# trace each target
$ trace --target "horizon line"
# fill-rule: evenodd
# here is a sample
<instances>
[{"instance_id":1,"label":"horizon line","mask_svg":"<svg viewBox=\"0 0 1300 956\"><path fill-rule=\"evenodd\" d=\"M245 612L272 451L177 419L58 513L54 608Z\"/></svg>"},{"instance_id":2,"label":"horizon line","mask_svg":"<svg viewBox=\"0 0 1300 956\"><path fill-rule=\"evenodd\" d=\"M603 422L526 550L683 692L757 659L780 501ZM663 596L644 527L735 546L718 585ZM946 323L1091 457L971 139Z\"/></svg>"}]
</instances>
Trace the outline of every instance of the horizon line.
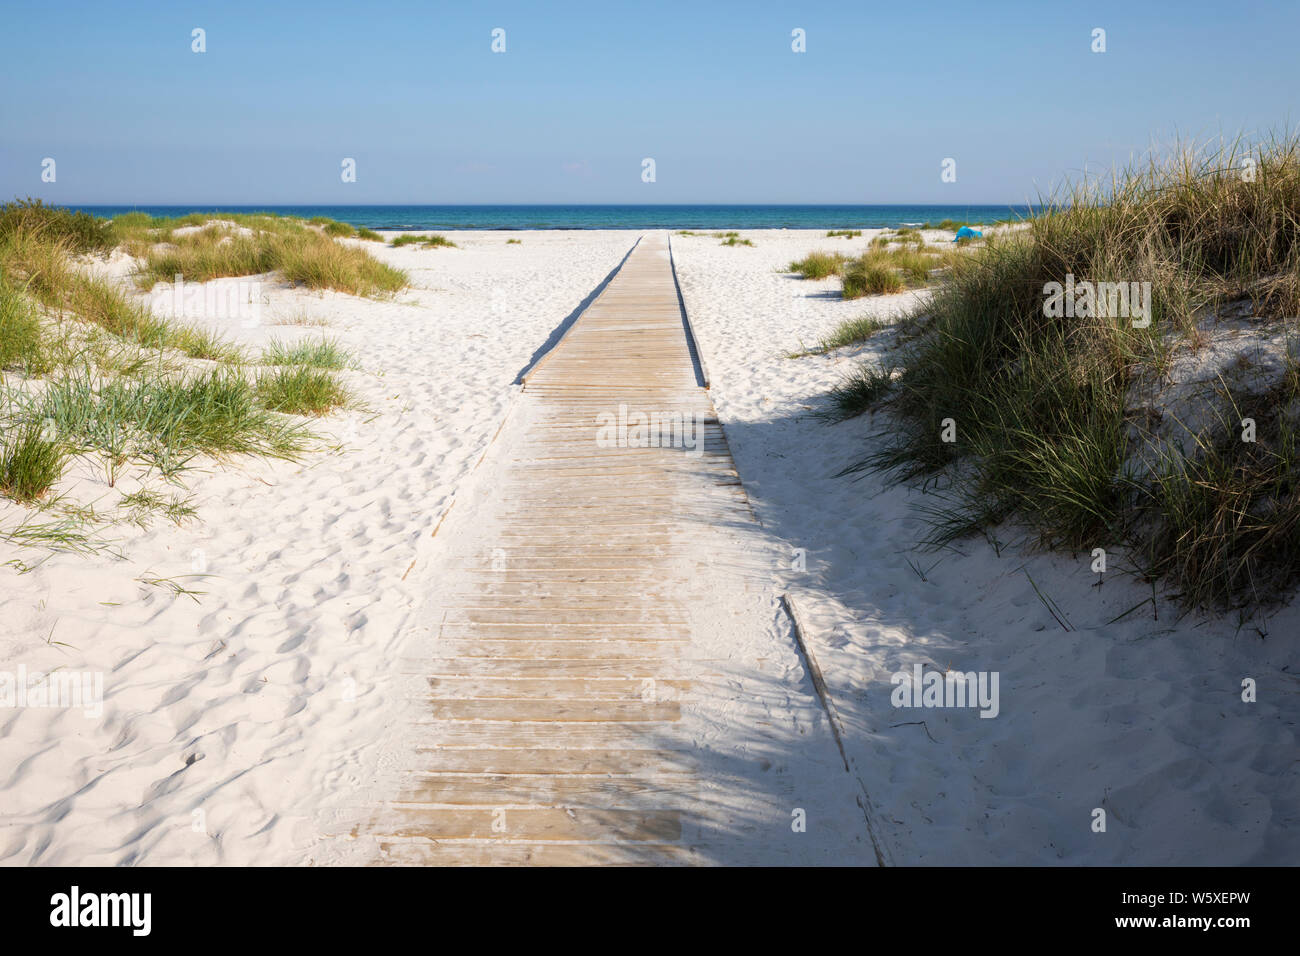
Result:
<instances>
[{"instance_id":1,"label":"horizon line","mask_svg":"<svg viewBox=\"0 0 1300 956\"><path fill-rule=\"evenodd\" d=\"M600 203L578 202L555 202L541 203L495 202L451 203L405 202L344 203L319 201L233 202L192 202L94 201L60 200L47 203L60 206L115 207L135 206L180 207L201 205L220 206L225 205L251 207L268 206L329 206L339 208L407 207L454 208L493 207L557 208L572 207L604 208L609 207L663 208L681 206L710 206L718 208L740 208L755 206L803 208L810 207L924 207L945 208L961 206L1005 206L1009 208L1030 207L1039 204L1027 202L1016 203L996 202L901 202L879 203L851 202L737 202L727 203L705 202L643 203L611 202Z\"/></svg>"}]
</instances>

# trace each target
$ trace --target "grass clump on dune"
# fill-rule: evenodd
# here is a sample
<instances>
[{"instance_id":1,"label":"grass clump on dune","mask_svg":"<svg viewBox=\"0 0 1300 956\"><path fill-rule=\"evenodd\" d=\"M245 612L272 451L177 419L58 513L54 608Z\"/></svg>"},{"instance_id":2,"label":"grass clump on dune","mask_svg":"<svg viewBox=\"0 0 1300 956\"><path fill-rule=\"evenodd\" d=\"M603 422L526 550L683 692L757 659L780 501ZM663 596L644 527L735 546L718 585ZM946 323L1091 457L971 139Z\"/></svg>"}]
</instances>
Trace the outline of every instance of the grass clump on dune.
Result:
<instances>
[{"instance_id":1,"label":"grass clump on dune","mask_svg":"<svg viewBox=\"0 0 1300 956\"><path fill-rule=\"evenodd\" d=\"M892 378L890 370L877 365L863 364L834 387L830 394L830 409L821 415L832 422L861 415L877 403L889 388Z\"/></svg>"},{"instance_id":2,"label":"grass clump on dune","mask_svg":"<svg viewBox=\"0 0 1300 956\"><path fill-rule=\"evenodd\" d=\"M825 234L829 238L841 237L848 239L862 236L862 230L830 230Z\"/></svg>"},{"instance_id":3,"label":"grass clump on dune","mask_svg":"<svg viewBox=\"0 0 1300 956\"><path fill-rule=\"evenodd\" d=\"M1135 508L1141 533L1133 535L1135 550L1147 560L1150 573L1179 583L1187 600L1199 604L1232 604L1285 593L1300 574L1300 469L1297 465L1296 410L1300 405L1300 385L1294 365L1283 383L1269 393L1239 394L1221 388L1213 427L1195 438L1191 455L1163 454L1156 459L1149 481L1138 484ZM1241 441L1242 420L1254 420L1259 430L1253 442Z\"/></svg>"},{"instance_id":4,"label":"grass clump on dune","mask_svg":"<svg viewBox=\"0 0 1300 956\"><path fill-rule=\"evenodd\" d=\"M137 279L141 287L172 281L175 275L182 275L187 281L202 282L217 278L279 272L287 281L315 289L330 289L366 297L394 293L406 285L406 274L375 259L360 248L339 244L327 235L304 228L294 228L291 223L244 234L217 223L185 236L172 235L170 243L144 251L145 261Z\"/></svg>"},{"instance_id":5,"label":"grass clump on dune","mask_svg":"<svg viewBox=\"0 0 1300 956\"><path fill-rule=\"evenodd\" d=\"M254 385L238 370L219 368L182 378L157 377L103 381L85 373L69 375L51 383L34 412L35 419L52 421L61 441L84 453L99 453L107 459L110 473L132 459L155 465L166 474L173 474L198 453L220 458L243 454L292 459L309 447L311 436L296 424L270 411L260 402Z\"/></svg>"},{"instance_id":6,"label":"grass clump on dune","mask_svg":"<svg viewBox=\"0 0 1300 956\"><path fill-rule=\"evenodd\" d=\"M864 316L841 323L829 336L820 341L820 350L824 352L864 342L881 330L888 327L887 323L873 316Z\"/></svg>"},{"instance_id":7,"label":"grass clump on dune","mask_svg":"<svg viewBox=\"0 0 1300 956\"><path fill-rule=\"evenodd\" d=\"M405 273L373 258L360 248L341 245L327 238L299 235L280 238L274 242L275 268L291 283L300 283L311 289L330 289L355 295L373 297L395 293L407 285L407 277Z\"/></svg>"},{"instance_id":8,"label":"grass clump on dune","mask_svg":"<svg viewBox=\"0 0 1300 956\"><path fill-rule=\"evenodd\" d=\"M228 227L214 224L183 237L173 237L167 247L145 252L145 263L139 274L138 284L145 289L157 282L171 282L177 274L191 282L203 282L218 278L254 275L271 272L276 268L277 260L271 240L233 233Z\"/></svg>"},{"instance_id":9,"label":"grass clump on dune","mask_svg":"<svg viewBox=\"0 0 1300 956\"><path fill-rule=\"evenodd\" d=\"M261 376L257 383L257 396L260 403L268 409L289 414L319 416L346 404L350 398L349 393L328 370L304 366L282 367Z\"/></svg>"},{"instance_id":10,"label":"grass clump on dune","mask_svg":"<svg viewBox=\"0 0 1300 956\"><path fill-rule=\"evenodd\" d=\"M126 469L142 477L154 472L175 483L197 458L229 459L247 455L297 460L320 442L294 415L322 415L350 399L331 371L349 366L349 354L328 338L291 345L273 341L260 358L275 369L251 369L244 350L201 324L187 325L154 316L149 305L82 257L121 247L145 262L139 285L158 279L171 283L177 271L191 281L277 270L296 283L375 295L402 287L405 275L328 236L343 230L260 214L231 214L214 223L208 213L165 219L129 212L110 223L29 202L0 208L0 373L6 387L0 415L0 495L55 517L43 522L24 517L0 527L0 540L23 547L93 553L110 546L88 530L101 522L146 524L149 514L162 514L179 523L195 515L188 497L136 491L107 513L51 491L71 457L101 469L111 487Z\"/></svg>"},{"instance_id":11,"label":"grass clump on dune","mask_svg":"<svg viewBox=\"0 0 1300 956\"><path fill-rule=\"evenodd\" d=\"M229 363L242 362L242 351L216 333L201 328L169 323L153 315L148 306L131 301L110 283L74 268L68 258L69 250L62 240L42 240L39 234L19 230L0 242L0 266L9 274L22 277L25 289L42 305L102 329L118 339L146 348L174 349L187 357ZM0 280L0 324L26 322L24 336L33 374L50 370L49 356L33 348L39 337L29 329L32 322L40 323L29 310L26 320L11 284ZM0 342L0 354L6 348Z\"/></svg>"},{"instance_id":12,"label":"grass clump on dune","mask_svg":"<svg viewBox=\"0 0 1300 956\"><path fill-rule=\"evenodd\" d=\"M230 365L243 364L246 360L244 350L213 331L195 326L172 325L168 327L165 338L167 347L175 349L189 358L210 361Z\"/></svg>"},{"instance_id":13,"label":"grass clump on dune","mask_svg":"<svg viewBox=\"0 0 1300 956\"><path fill-rule=\"evenodd\" d=\"M37 230L19 229L0 239L0 264L8 275L21 282L28 295L36 302L50 309L70 313L119 337L150 346L161 347L166 341L166 324L151 314L147 308L130 302L110 284L74 268L69 259L73 249L61 238L49 236Z\"/></svg>"},{"instance_id":14,"label":"grass clump on dune","mask_svg":"<svg viewBox=\"0 0 1300 956\"><path fill-rule=\"evenodd\" d=\"M820 252L811 252L802 259L791 262L788 268L789 272L796 273L805 279L824 279L841 273L847 258L843 254Z\"/></svg>"},{"instance_id":15,"label":"grass clump on dune","mask_svg":"<svg viewBox=\"0 0 1300 956\"><path fill-rule=\"evenodd\" d=\"M72 252L80 253L108 251L117 243L111 224L83 212L73 212L63 208L47 206L40 200L29 198L0 205L0 242L18 232L34 235L47 242L57 242Z\"/></svg>"},{"instance_id":16,"label":"grass clump on dune","mask_svg":"<svg viewBox=\"0 0 1300 956\"><path fill-rule=\"evenodd\" d=\"M1282 379L1246 392L1224 388L1203 398L1209 422L1174 434L1153 423L1162 407L1143 407L1140 388L1164 381L1171 351L1197 349L1226 304L1243 305L1256 322L1293 323L1300 305L1300 142L1290 136L1268 143L1253 156L1248 177L1240 148L1179 152L1170 160L1120 174L1108 188L1080 187L1044 208L1024 229L994 237L970 252L911 320L917 334L900 356L901 374L883 397L898 419L878 450L848 470L884 469L900 480L948 470L953 483L940 504L927 509L935 546L1015 517L1042 546L1087 549L1121 543L1145 561L1144 574L1166 580L1190 604L1245 607L1272 598L1300 580L1300 465L1293 438L1300 383L1293 361ZM1105 306L1068 315L1047 306L1049 284L1071 281L1149 283L1148 319ZM1243 440L1243 419L1259 425L1255 441Z\"/></svg>"},{"instance_id":17,"label":"grass clump on dune","mask_svg":"<svg viewBox=\"0 0 1300 956\"><path fill-rule=\"evenodd\" d=\"M61 445L45 436L41 424L36 422L3 426L0 432L0 494L20 502L31 502L45 495L61 475L67 456Z\"/></svg>"},{"instance_id":18,"label":"grass clump on dune","mask_svg":"<svg viewBox=\"0 0 1300 956\"><path fill-rule=\"evenodd\" d=\"M898 271L880 257L864 257L854 261L845 268L842 281L842 294L845 299L852 299L870 295L889 294L904 291L905 284Z\"/></svg>"},{"instance_id":19,"label":"grass clump on dune","mask_svg":"<svg viewBox=\"0 0 1300 956\"><path fill-rule=\"evenodd\" d=\"M393 247L401 247L409 245L419 245L426 248L437 248L441 247L456 248L456 243L439 234L427 235L405 234L394 238L390 244Z\"/></svg>"},{"instance_id":20,"label":"grass clump on dune","mask_svg":"<svg viewBox=\"0 0 1300 956\"><path fill-rule=\"evenodd\" d=\"M325 338L300 342L292 345L276 340L271 341L263 351L262 364L272 366L292 365L326 369L342 369L351 365L351 357L335 340Z\"/></svg>"},{"instance_id":21,"label":"grass clump on dune","mask_svg":"<svg viewBox=\"0 0 1300 956\"><path fill-rule=\"evenodd\" d=\"M873 241L872 247L864 254L855 258L839 253L814 252L789 264L788 271L800 274L804 279L820 279L841 275L844 298L851 299L869 295L888 294L927 284L932 270L947 262L944 251L901 248L890 248L886 245L878 245Z\"/></svg>"},{"instance_id":22,"label":"grass clump on dune","mask_svg":"<svg viewBox=\"0 0 1300 956\"><path fill-rule=\"evenodd\" d=\"M0 273L0 374L6 369L16 368L31 374L43 371L47 363L46 350L46 338L39 320L29 300Z\"/></svg>"}]
</instances>

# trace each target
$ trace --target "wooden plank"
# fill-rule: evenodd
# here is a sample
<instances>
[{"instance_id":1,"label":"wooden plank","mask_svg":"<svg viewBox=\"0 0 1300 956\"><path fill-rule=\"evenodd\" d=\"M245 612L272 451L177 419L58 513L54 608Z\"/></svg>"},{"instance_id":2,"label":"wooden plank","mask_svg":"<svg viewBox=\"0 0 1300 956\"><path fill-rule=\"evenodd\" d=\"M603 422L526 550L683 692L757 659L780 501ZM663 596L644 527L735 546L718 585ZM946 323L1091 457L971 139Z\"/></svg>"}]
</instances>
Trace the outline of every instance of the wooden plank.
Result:
<instances>
[{"instance_id":1,"label":"wooden plank","mask_svg":"<svg viewBox=\"0 0 1300 956\"><path fill-rule=\"evenodd\" d=\"M436 698L487 699L553 699L557 697L573 700L642 700L650 692L659 700L674 699L690 688L690 681L669 679L620 679L541 677L439 677L428 677L427 682L431 692Z\"/></svg>"},{"instance_id":2,"label":"wooden plank","mask_svg":"<svg viewBox=\"0 0 1300 956\"><path fill-rule=\"evenodd\" d=\"M606 777L601 775L437 774L417 777L398 793L395 802L415 806L516 807L543 806L594 809L637 809L646 810L683 809L696 794L696 785L690 777L633 776Z\"/></svg>"},{"instance_id":3,"label":"wooden plank","mask_svg":"<svg viewBox=\"0 0 1300 956\"><path fill-rule=\"evenodd\" d=\"M427 702L427 714L434 720L516 722L671 722L680 720L680 705L677 701L536 699L432 699Z\"/></svg>"},{"instance_id":4,"label":"wooden plank","mask_svg":"<svg viewBox=\"0 0 1300 956\"><path fill-rule=\"evenodd\" d=\"M403 842L384 842L379 846L383 863L402 866L532 866L555 867L595 866L683 866L698 862L693 848L672 844L513 843L496 842L458 843L407 840Z\"/></svg>"},{"instance_id":5,"label":"wooden plank","mask_svg":"<svg viewBox=\"0 0 1300 956\"><path fill-rule=\"evenodd\" d=\"M449 839L576 840L601 843L674 842L681 838L681 814L675 810L578 809L537 808L531 809L431 809L396 807L381 814L370 824L357 826L358 834Z\"/></svg>"},{"instance_id":6,"label":"wooden plank","mask_svg":"<svg viewBox=\"0 0 1300 956\"><path fill-rule=\"evenodd\" d=\"M438 656L453 658L512 658L526 660L580 660L683 659L688 641L643 640L597 641L582 639L569 640L495 639L457 639L440 640L437 645Z\"/></svg>"},{"instance_id":7,"label":"wooden plank","mask_svg":"<svg viewBox=\"0 0 1300 956\"><path fill-rule=\"evenodd\" d=\"M620 775L653 773L658 776L695 773L698 768L698 760L689 753L658 750L498 749L450 749L418 751L416 761L408 769L421 774L441 773L498 774L591 774Z\"/></svg>"},{"instance_id":8,"label":"wooden plank","mask_svg":"<svg viewBox=\"0 0 1300 956\"><path fill-rule=\"evenodd\" d=\"M423 739L440 748L467 748L474 749L495 748L586 749L609 750L679 749L686 743L677 731L679 724L667 723L650 725L643 722L618 723L598 722L489 722L423 720L413 723L423 731Z\"/></svg>"}]
</instances>

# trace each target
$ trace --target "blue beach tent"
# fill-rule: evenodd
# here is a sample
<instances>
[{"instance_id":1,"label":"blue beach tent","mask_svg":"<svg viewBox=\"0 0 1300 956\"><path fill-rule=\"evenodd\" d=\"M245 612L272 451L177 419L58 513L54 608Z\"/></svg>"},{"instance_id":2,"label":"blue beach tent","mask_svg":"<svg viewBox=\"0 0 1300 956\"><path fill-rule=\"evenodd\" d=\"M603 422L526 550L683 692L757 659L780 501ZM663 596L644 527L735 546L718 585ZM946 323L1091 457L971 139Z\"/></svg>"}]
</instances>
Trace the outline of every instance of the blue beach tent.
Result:
<instances>
[{"instance_id":1,"label":"blue beach tent","mask_svg":"<svg viewBox=\"0 0 1300 956\"><path fill-rule=\"evenodd\" d=\"M982 238L982 232L972 229L968 226L963 226L957 231L953 241L955 242L963 238Z\"/></svg>"}]
</instances>

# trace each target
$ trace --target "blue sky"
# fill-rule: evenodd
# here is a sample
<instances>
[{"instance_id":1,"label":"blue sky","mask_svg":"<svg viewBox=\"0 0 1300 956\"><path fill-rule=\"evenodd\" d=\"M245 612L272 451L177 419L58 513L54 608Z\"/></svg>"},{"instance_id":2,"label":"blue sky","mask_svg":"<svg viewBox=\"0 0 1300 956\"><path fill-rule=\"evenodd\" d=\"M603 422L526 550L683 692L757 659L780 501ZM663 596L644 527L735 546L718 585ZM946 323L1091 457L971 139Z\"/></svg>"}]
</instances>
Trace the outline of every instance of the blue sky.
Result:
<instances>
[{"instance_id":1,"label":"blue sky","mask_svg":"<svg viewBox=\"0 0 1300 956\"><path fill-rule=\"evenodd\" d=\"M921 3L538 2L332 2L100 3L10 4L0 42L0 197L31 195L68 203L675 203L680 202L1015 203L1182 137L1202 140L1285 128L1299 119L1294 43L1300 32L1300 4L1214 3L935 2ZM940 163L948 156L957 160L957 182L940 182ZM191 53L191 29L206 30L207 53ZM1107 53L1089 50L1094 27L1106 29ZM344 156L357 161L357 182L339 180ZM791 52L791 30L806 30L807 53ZM506 53L491 53L491 30L506 30ZM57 182L41 182L41 161L55 158ZM641 182L642 158L656 161L656 183Z\"/></svg>"}]
</instances>

